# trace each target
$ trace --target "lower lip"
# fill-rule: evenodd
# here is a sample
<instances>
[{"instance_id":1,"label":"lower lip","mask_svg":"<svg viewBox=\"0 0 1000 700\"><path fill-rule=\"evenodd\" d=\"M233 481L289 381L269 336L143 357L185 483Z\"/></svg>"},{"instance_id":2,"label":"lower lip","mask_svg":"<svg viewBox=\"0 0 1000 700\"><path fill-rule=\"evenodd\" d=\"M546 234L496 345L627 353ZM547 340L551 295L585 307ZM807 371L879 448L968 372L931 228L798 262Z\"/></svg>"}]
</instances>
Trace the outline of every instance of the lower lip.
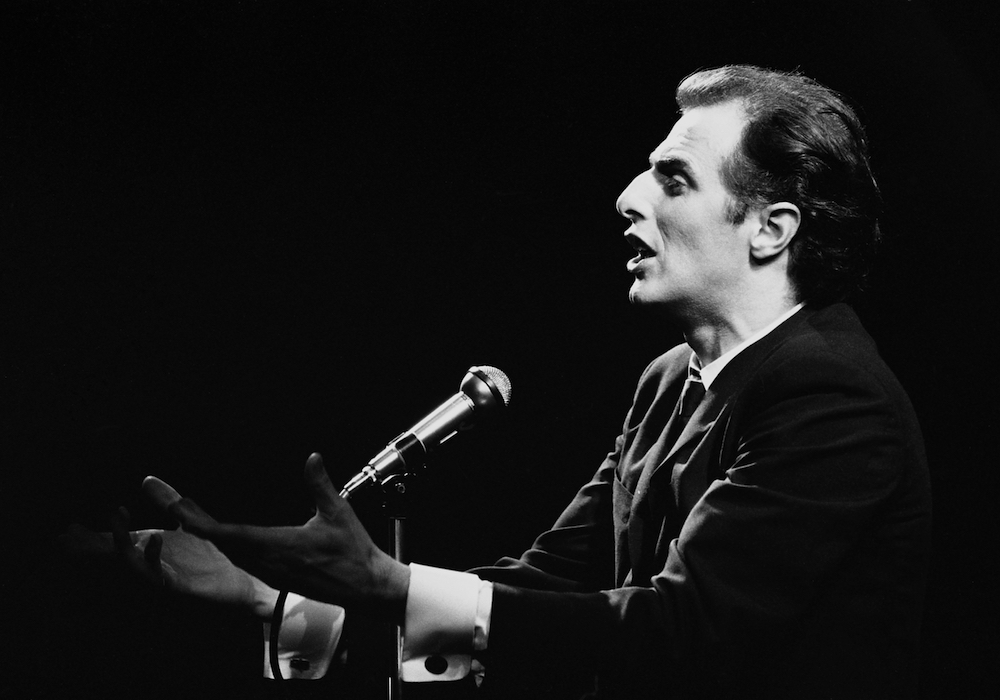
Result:
<instances>
[{"instance_id":1,"label":"lower lip","mask_svg":"<svg viewBox=\"0 0 1000 700\"><path fill-rule=\"evenodd\" d=\"M644 256L640 254L633 258L628 261L626 265L628 272L633 273L637 270L644 260L645 260L650 256Z\"/></svg>"}]
</instances>

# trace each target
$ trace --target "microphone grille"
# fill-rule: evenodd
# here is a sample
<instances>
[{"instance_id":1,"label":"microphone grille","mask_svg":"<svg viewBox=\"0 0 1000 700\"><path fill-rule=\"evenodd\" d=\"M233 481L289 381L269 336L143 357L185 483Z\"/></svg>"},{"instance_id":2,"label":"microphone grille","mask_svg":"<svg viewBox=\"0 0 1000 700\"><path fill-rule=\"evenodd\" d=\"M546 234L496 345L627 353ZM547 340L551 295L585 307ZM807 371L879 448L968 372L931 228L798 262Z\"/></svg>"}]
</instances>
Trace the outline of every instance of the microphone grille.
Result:
<instances>
[{"instance_id":1,"label":"microphone grille","mask_svg":"<svg viewBox=\"0 0 1000 700\"><path fill-rule=\"evenodd\" d=\"M478 366L477 369L487 376L490 381L495 385L503 400L505 407L509 406L512 393L512 389L510 380L504 372L497 368L490 366Z\"/></svg>"}]
</instances>

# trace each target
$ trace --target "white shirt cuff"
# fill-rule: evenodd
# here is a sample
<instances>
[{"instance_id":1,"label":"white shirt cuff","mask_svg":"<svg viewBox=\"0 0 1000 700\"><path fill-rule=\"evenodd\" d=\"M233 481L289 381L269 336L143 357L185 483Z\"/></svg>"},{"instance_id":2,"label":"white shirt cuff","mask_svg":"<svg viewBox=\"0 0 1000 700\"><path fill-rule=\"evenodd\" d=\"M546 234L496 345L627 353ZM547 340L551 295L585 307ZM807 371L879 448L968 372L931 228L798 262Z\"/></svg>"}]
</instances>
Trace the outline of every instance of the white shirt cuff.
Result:
<instances>
[{"instance_id":1,"label":"white shirt cuff","mask_svg":"<svg viewBox=\"0 0 1000 700\"><path fill-rule=\"evenodd\" d=\"M278 640L278 665L283 679L317 679L325 674L334 655L343 630L345 612L342 607L313 601L294 593L289 593L285 602ZM264 677L273 678L270 662L269 640L271 623L264 623Z\"/></svg>"},{"instance_id":2,"label":"white shirt cuff","mask_svg":"<svg viewBox=\"0 0 1000 700\"><path fill-rule=\"evenodd\" d=\"M405 682L416 682L457 680L465 677L473 668L473 653L485 650L487 646L494 585L471 574L410 563L411 574L404 622L401 676Z\"/></svg>"}]
</instances>

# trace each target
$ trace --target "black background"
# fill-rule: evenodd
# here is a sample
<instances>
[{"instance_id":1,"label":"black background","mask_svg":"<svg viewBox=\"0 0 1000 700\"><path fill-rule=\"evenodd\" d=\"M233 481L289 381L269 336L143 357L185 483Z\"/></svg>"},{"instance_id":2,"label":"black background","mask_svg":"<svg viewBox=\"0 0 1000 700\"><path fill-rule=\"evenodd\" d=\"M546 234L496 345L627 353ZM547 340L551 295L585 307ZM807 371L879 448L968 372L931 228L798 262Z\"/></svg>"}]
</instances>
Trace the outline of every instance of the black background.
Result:
<instances>
[{"instance_id":1,"label":"black background","mask_svg":"<svg viewBox=\"0 0 1000 700\"><path fill-rule=\"evenodd\" d=\"M342 482L397 433L456 391L467 366L490 363L508 372L515 390L505 419L447 446L426 475L409 528L414 560L461 569L521 551L557 514L612 446L641 368L680 336L627 304L623 226L612 203L674 121L673 86L696 68L740 61L802 71L844 92L862 107L888 208L883 226L889 237L875 288L856 307L911 395L924 427L935 487L935 552L924 639L924 697L988 697L996 657L994 476L997 187L996 65L990 63L995 16L954 3L526 3L324 3L136 1L7 2L2 23L2 228L0 248L4 604L2 697L188 697L250 694L261 662L258 625L228 611L155 599L108 572L67 564L54 539L72 521L103 530L116 505L127 505L138 528L166 525L138 494L142 477L156 473L221 519L272 524L303 521L310 509L299 476L307 454L321 451L335 480ZM380 536L381 518L373 508L364 517Z\"/></svg>"}]
</instances>

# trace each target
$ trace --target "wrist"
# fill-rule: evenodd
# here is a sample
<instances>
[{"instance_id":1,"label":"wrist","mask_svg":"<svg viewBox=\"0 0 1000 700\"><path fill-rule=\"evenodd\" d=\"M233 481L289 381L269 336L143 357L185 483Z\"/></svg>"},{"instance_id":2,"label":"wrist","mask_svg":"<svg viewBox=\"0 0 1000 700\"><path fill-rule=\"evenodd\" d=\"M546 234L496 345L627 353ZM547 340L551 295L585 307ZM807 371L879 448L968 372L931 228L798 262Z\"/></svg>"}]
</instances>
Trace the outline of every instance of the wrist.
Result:
<instances>
[{"instance_id":1,"label":"wrist","mask_svg":"<svg viewBox=\"0 0 1000 700\"><path fill-rule=\"evenodd\" d=\"M392 623L401 625L405 619L406 606L411 574L410 567L384 554L384 558L380 565L377 583L374 590L378 591L379 599L373 601L375 605Z\"/></svg>"},{"instance_id":2,"label":"wrist","mask_svg":"<svg viewBox=\"0 0 1000 700\"><path fill-rule=\"evenodd\" d=\"M257 618L263 621L270 621L273 614L278 597L279 591L269 586L255 577L250 576L251 589L250 594L250 608L253 615Z\"/></svg>"}]
</instances>

